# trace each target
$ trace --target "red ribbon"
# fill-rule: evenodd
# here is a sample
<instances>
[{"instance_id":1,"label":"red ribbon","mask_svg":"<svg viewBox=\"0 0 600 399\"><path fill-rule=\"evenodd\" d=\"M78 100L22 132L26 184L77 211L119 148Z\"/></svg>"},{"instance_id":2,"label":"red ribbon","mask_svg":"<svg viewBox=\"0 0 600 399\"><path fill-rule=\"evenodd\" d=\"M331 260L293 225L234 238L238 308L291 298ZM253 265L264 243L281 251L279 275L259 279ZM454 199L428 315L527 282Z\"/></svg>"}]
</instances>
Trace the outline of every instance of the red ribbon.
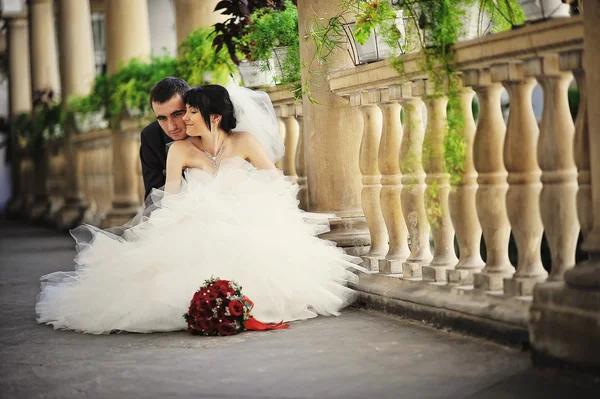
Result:
<instances>
[{"instance_id":1,"label":"red ribbon","mask_svg":"<svg viewBox=\"0 0 600 399\"><path fill-rule=\"evenodd\" d=\"M255 331L279 330L288 328L291 325L287 324L283 324L283 321L275 324L269 324L261 322L251 316L248 320L245 321L244 326L246 330ZM243 301L249 304L251 309L253 308L254 304L248 297L244 296Z\"/></svg>"}]
</instances>

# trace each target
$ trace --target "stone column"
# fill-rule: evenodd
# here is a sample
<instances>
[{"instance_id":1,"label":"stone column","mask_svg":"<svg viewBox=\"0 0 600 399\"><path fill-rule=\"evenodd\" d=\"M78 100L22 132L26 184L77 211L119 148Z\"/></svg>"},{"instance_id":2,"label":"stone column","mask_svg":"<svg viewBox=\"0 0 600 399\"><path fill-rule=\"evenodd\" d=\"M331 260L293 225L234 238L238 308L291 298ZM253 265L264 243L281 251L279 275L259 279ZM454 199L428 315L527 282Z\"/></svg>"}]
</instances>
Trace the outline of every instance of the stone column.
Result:
<instances>
[{"instance_id":1,"label":"stone column","mask_svg":"<svg viewBox=\"0 0 600 399\"><path fill-rule=\"evenodd\" d=\"M296 118L298 122L299 128L298 145L296 153L296 170L298 177L299 192L298 195L299 205L300 209L306 210L309 208L308 203L308 193L306 173L305 148L304 129L304 119L301 106L296 106Z\"/></svg>"},{"instance_id":2,"label":"stone column","mask_svg":"<svg viewBox=\"0 0 600 399\"><path fill-rule=\"evenodd\" d=\"M359 165L363 184L361 195L363 212L370 232L371 244L369 251L363 258L364 266L370 270L377 271L379 267L379 260L385 257L388 250L388 237L380 203L381 181L378 165L378 155L382 129L382 112L376 104L379 98L379 91L372 91L361 93L351 94L351 103L359 107L363 116L364 127L359 156Z\"/></svg>"},{"instance_id":3,"label":"stone column","mask_svg":"<svg viewBox=\"0 0 600 399\"><path fill-rule=\"evenodd\" d=\"M450 218L448 200L450 189L449 180L450 176L445 170L444 145L445 138L448 128L446 107L448 102L447 98L434 93L433 81L425 81L425 92L422 92L427 109L428 120L423 143L423 165L426 176L425 180L427 187L425 194L425 202L428 218L432 231L434 243L434 254L430 265L423 266L422 270L423 280L434 282L446 282L447 270L454 268L458 260L454 250L454 229Z\"/></svg>"},{"instance_id":4,"label":"stone column","mask_svg":"<svg viewBox=\"0 0 600 399\"><path fill-rule=\"evenodd\" d=\"M29 42L28 22L26 14L21 14L8 19L8 29L7 33L8 39L9 83L9 93L10 115L13 119L18 115L25 112L31 112L32 105ZM11 166L12 174L12 196L7 206L7 213L12 214L16 214L20 212L24 203L24 192L25 188L21 183L22 179L21 174L21 152L18 143L18 139L15 134L11 131L11 144L12 162Z\"/></svg>"},{"instance_id":5,"label":"stone column","mask_svg":"<svg viewBox=\"0 0 600 399\"><path fill-rule=\"evenodd\" d=\"M150 55L150 39L147 0L131 0L124 2L117 0L105 0L105 18L107 41L107 71L108 75L116 73L121 62L126 63L133 58L148 59ZM112 200L112 208L107 212L106 217L101 223L102 227L121 225L134 216L140 204L138 197L138 185L143 183L137 178L136 167L139 162L139 121L127 120L112 120L113 170L119 172L114 174L114 196Z\"/></svg>"},{"instance_id":6,"label":"stone column","mask_svg":"<svg viewBox=\"0 0 600 399\"><path fill-rule=\"evenodd\" d=\"M543 188L540 197L540 209L552 258L552 265L549 280L562 280L564 272L574 266L576 246L580 229L577 217L576 203L577 183L577 171L573 156L574 126L568 104L568 88L572 78L571 72L560 72L558 54L529 59L525 61L526 73L537 78L544 92L544 103L538 148L538 160L542 173Z\"/></svg>"},{"instance_id":7,"label":"stone column","mask_svg":"<svg viewBox=\"0 0 600 399\"><path fill-rule=\"evenodd\" d=\"M477 180L479 187L476 196L476 202L477 212L482 229L487 251L487 262L481 273L474 274L474 287L485 290L503 290L503 279L512 275L514 271L508 256L508 248L510 233L510 226L506 209L506 194L508 187L506 180L507 174L503 160L503 147L505 135L505 126L500 105L500 100L503 89L502 85L491 81L490 70L484 69L463 71L463 78L465 85L473 87L478 96L480 107L479 117L473 146L474 164L478 174Z\"/></svg>"},{"instance_id":8,"label":"stone column","mask_svg":"<svg viewBox=\"0 0 600 399\"><path fill-rule=\"evenodd\" d=\"M450 214L455 231L460 253L460 258L454 270L447 270L447 280L449 284L464 285L473 285L473 274L481 270L485 266L480 254L480 246L482 234L482 230L478 220L476 207L477 177L473 160L473 145L476 128L472 110L472 103L475 93L470 87L462 87L461 92L461 107L463 119L463 135L466 141L466 151L462 181L450 192L449 201Z\"/></svg>"},{"instance_id":9,"label":"stone column","mask_svg":"<svg viewBox=\"0 0 600 399\"><path fill-rule=\"evenodd\" d=\"M88 94L92 88L95 72L90 6L88 1L72 0L59 0L59 47L62 97L66 100L70 96L80 96ZM71 229L81 222L85 208L82 189L83 179L82 163L78 158L80 154L73 142L73 137L76 132L72 124L65 124L64 150L66 161L67 189L64 207L59 212L56 219L57 226L62 229Z\"/></svg>"},{"instance_id":10,"label":"stone column","mask_svg":"<svg viewBox=\"0 0 600 399\"><path fill-rule=\"evenodd\" d=\"M532 91L537 82L533 78L525 77L522 64L508 63L492 66L492 79L497 82L502 82L507 89L510 97L510 110L504 144L504 163L508 172L508 180L509 187L506 197L507 212L518 251L518 260L516 273L512 277L504 280L504 292L509 295L516 296L532 295L533 284L545 280L548 274L543 267L540 250L543 232L543 228L540 212L540 192L542 188L540 180L541 172L537 162L537 148L539 131L532 106Z\"/></svg>"},{"instance_id":11,"label":"stone column","mask_svg":"<svg viewBox=\"0 0 600 399\"><path fill-rule=\"evenodd\" d=\"M284 142L285 144L285 155L282 167L285 175L290 177L293 183L297 183L298 179L296 168L296 154L298 145L299 133L299 125L295 115L295 105L287 105L283 110L283 122L285 126L285 131L286 133Z\"/></svg>"},{"instance_id":12,"label":"stone column","mask_svg":"<svg viewBox=\"0 0 600 399\"><path fill-rule=\"evenodd\" d=\"M56 44L56 37L54 11L54 0L32 0L30 3L31 59L32 79L32 90L52 89L57 99L60 89L60 84L58 60L58 54Z\"/></svg>"},{"instance_id":13,"label":"stone column","mask_svg":"<svg viewBox=\"0 0 600 399\"><path fill-rule=\"evenodd\" d=\"M427 219L424 202L425 184L425 174L422 163L422 154L424 131L422 116L423 102L419 97L413 97L413 84L409 82L402 86L402 97L400 102L404 111L404 132L401 144L400 155L400 168L402 175L401 205L410 240L410 255L402 266L403 278L420 278L422 274L422 266L429 264L432 258L429 241L430 229ZM423 80L418 82L414 85L424 84Z\"/></svg>"},{"instance_id":14,"label":"stone column","mask_svg":"<svg viewBox=\"0 0 600 399\"><path fill-rule=\"evenodd\" d=\"M381 207L389 239L389 249L384 259L379 262L379 273L394 274L402 273L402 265L411 253L408 247L408 233L402 212L401 194L402 188L400 165L400 151L403 134L403 130L401 122L401 107L398 101L401 96L401 86L393 86L382 91L382 101L379 106L382 112L383 120L383 129L379 146L379 170L381 174L381 192L380 197Z\"/></svg>"},{"instance_id":15,"label":"stone column","mask_svg":"<svg viewBox=\"0 0 600 399\"><path fill-rule=\"evenodd\" d=\"M223 22L226 18L220 11L214 12L215 7L219 2L219 0L174 0L175 8L176 22L177 44L179 46L187 38L190 33L199 28L207 28L218 22Z\"/></svg>"},{"instance_id":16,"label":"stone column","mask_svg":"<svg viewBox=\"0 0 600 399\"><path fill-rule=\"evenodd\" d=\"M303 99L305 153L306 157L309 201L309 211L334 213L340 218L331 222L331 232L325 234L321 237L337 242L340 247L358 247L352 253L361 253L369 242L369 236L361 206L361 176L358 162L362 131L362 116L352 108L346 99L331 92L327 78L328 71L354 66L345 48L338 48L332 53L326 65L310 65L314 69L319 69L309 84L313 97L319 104L313 104L305 95ZM326 19L338 14L341 6L337 1L325 2L318 0L298 0L298 6L300 37L304 37L316 17L313 10L319 10L319 16ZM300 48L301 61L309 65L315 53L315 44L310 40L302 40ZM303 68L302 73L303 79L307 78L308 71Z\"/></svg>"},{"instance_id":17,"label":"stone column","mask_svg":"<svg viewBox=\"0 0 600 399\"><path fill-rule=\"evenodd\" d=\"M600 39L600 2L586 2L584 16L584 49L567 54L564 66L572 68L585 89L579 112L587 122L578 119L575 146L577 158L589 155L588 161L578 161L584 184L587 180L591 183L591 197L586 198L586 192L590 192L585 185L578 201L579 218L587 222L582 224L584 238L583 249L589 253L590 258L578 264L572 269L565 272L564 281L555 281L539 284L535 288L530 314L530 338L535 362L542 364L549 360L555 364L557 360L564 364L574 364L580 369L589 369L597 374L600 367L600 304L600 211L600 135L591 133L600 131L600 115L597 111L600 107L600 69L600 53L598 46ZM585 82L581 80L582 66L585 73ZM590 150L582 152L588 142ZM584 172L589 164L589 174Z\"/></svg>"},{"instance_id":18,"label":"stone column","mask_svg":"<svg viewBox=\"0 0 600 399\"><path fill-rule=\"evenodd\" d=\"M54 13L54 0L33 0L30 4L31 60L32 91L52 89L56 101L60 96L60 87ZM30 219L38 220L48 213L51 206L48 196L47 185L49 166L49 156L46 145L43 149L39 148L33 156L35 167L35 201L27 212Z\"/></svg>"}]
</instances>

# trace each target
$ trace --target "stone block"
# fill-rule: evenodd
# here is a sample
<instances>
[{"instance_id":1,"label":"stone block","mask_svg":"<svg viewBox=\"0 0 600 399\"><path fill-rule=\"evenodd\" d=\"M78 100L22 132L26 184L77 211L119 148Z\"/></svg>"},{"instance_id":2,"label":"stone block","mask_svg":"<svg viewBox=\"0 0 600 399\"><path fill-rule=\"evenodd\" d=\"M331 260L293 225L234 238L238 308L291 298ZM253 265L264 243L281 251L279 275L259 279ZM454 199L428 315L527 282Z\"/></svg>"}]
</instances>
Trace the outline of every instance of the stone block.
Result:
<instances>
[{"instance_id":1,"label":"stone block","mask_svg":"<svg viewBox=\"0 0 600 399\"><path fill-rule=\"evenodd\" d=\"M406 262L402 264L402 268L403 278L407 279L412 278L421 278L422 276L422 266L420 263Z\"/></svg>"},{"instance_id":2,"label":"stone block","mask_svg":"<svg viewBox=\"0 0 600 399\"><path fill-rule=\"evenodd\" d=\"M533 287L538 283L543 282L546 278L539 279L533 278L529 278L514 277L510 278L504 278L504 285L503 289L505 294L511 296L529 296L533 294Z\"/></svg>"},{"instance_id":3,"label":"stone block","mask_svg":"<svg viewBox=\"0 0 600 399\"><path fill-rule=\"evenodd\" d=\"M478 270L460 270L452 269L450 270L446 270L447 276L447 283L449 284L461 286L474 285L474 277L473 279L474 274Z\"/></svg>"},{"instance_id":4,"label":"stone block","mask_svg":"<svg viewBox=\"0 0 600 399\"><path fill-rule=\"evenodd\" d=\"M402 260L397 260L379 259L379 274L402 274L403 270L402 264L405 262Z\"/></svg>"},{"instance_id":5,"label":"stone block","mask_svg":"<svg viewBox=\"0 0 600 399\"><path fill-rule=\"evenodd\" d=\"M433 282L447 282L447 274L448 268L446 267L422 266L422 276L424 281Z\"/></svg>"},{"instance_id":6,"label":"stone block","mask_svg":"<svg viewBox=\"0 0 600 399\"><path fill-rule=\"evenodd\" d=\"M363 261L363 266L369 270L372 271L379 271L379 262L381 258L377 257L367 256L360 256Z\"/></svg>"},{"instance_id":7,"label":"stone block","mask_svg":"<svg viewBox=\"0 0 600 399\"><path fill-rule=\"evenodd\" d=\"M510 277L512 274L496 273L475 273L473 277L474 277L474 285L476 289L480 289L486 291L495 291L502 290L503 288L504 279Z\"/></svg>"}]
</instances>

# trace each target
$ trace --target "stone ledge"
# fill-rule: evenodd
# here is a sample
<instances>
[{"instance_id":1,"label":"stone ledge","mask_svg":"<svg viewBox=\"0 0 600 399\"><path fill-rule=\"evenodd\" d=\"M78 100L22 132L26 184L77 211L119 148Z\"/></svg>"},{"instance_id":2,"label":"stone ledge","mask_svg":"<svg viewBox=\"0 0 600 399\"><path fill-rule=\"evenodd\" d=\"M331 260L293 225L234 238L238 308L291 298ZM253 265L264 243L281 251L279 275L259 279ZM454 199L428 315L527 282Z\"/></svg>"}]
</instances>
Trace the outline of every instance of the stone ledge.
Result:
<instances>
[{"instance_id":1,"label":"stone ledge","mask_svg":"<svg viewBox=\"0 0 600 399\"><path fill-rule=\"evenodd\" d=\"M521 346L528 341L528 326L530 298L513 298L463 287L450 286L446 284L433 284L420 281L412 281L384 275L370 275L359 273L359 283L351 287L359 292L357 305L374 309L430 323L439 327L445 327L469 334L483 337L512 346Z\"/></svg>"}]
</instances>

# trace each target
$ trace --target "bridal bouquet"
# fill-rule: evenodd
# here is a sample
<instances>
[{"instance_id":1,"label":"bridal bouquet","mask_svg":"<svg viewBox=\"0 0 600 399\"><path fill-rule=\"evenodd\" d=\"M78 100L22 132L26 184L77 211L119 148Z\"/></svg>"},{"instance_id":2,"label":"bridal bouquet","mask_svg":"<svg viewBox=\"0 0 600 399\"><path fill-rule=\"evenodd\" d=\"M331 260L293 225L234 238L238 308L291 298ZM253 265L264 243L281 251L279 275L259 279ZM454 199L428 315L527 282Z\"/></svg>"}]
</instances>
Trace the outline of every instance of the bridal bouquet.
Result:
<instances>
[{"instance_id":1,"label":"bridal bouquet","mask_svg":"<svg viewBox=\"0 0 600 399\"><path fill-rule=\"evenodd\" d=\"M188 331L193 334L226 336L236 334L245 330L264 330L283 329L290 326L281 322L273 325L263 323L255 319L250 313L254 303L242 294L240 285L233 281L212 278L205 281L204 285L194 294L189 306L188 313L183 316L188 324Z\"/></svg>"}]
</instances>

